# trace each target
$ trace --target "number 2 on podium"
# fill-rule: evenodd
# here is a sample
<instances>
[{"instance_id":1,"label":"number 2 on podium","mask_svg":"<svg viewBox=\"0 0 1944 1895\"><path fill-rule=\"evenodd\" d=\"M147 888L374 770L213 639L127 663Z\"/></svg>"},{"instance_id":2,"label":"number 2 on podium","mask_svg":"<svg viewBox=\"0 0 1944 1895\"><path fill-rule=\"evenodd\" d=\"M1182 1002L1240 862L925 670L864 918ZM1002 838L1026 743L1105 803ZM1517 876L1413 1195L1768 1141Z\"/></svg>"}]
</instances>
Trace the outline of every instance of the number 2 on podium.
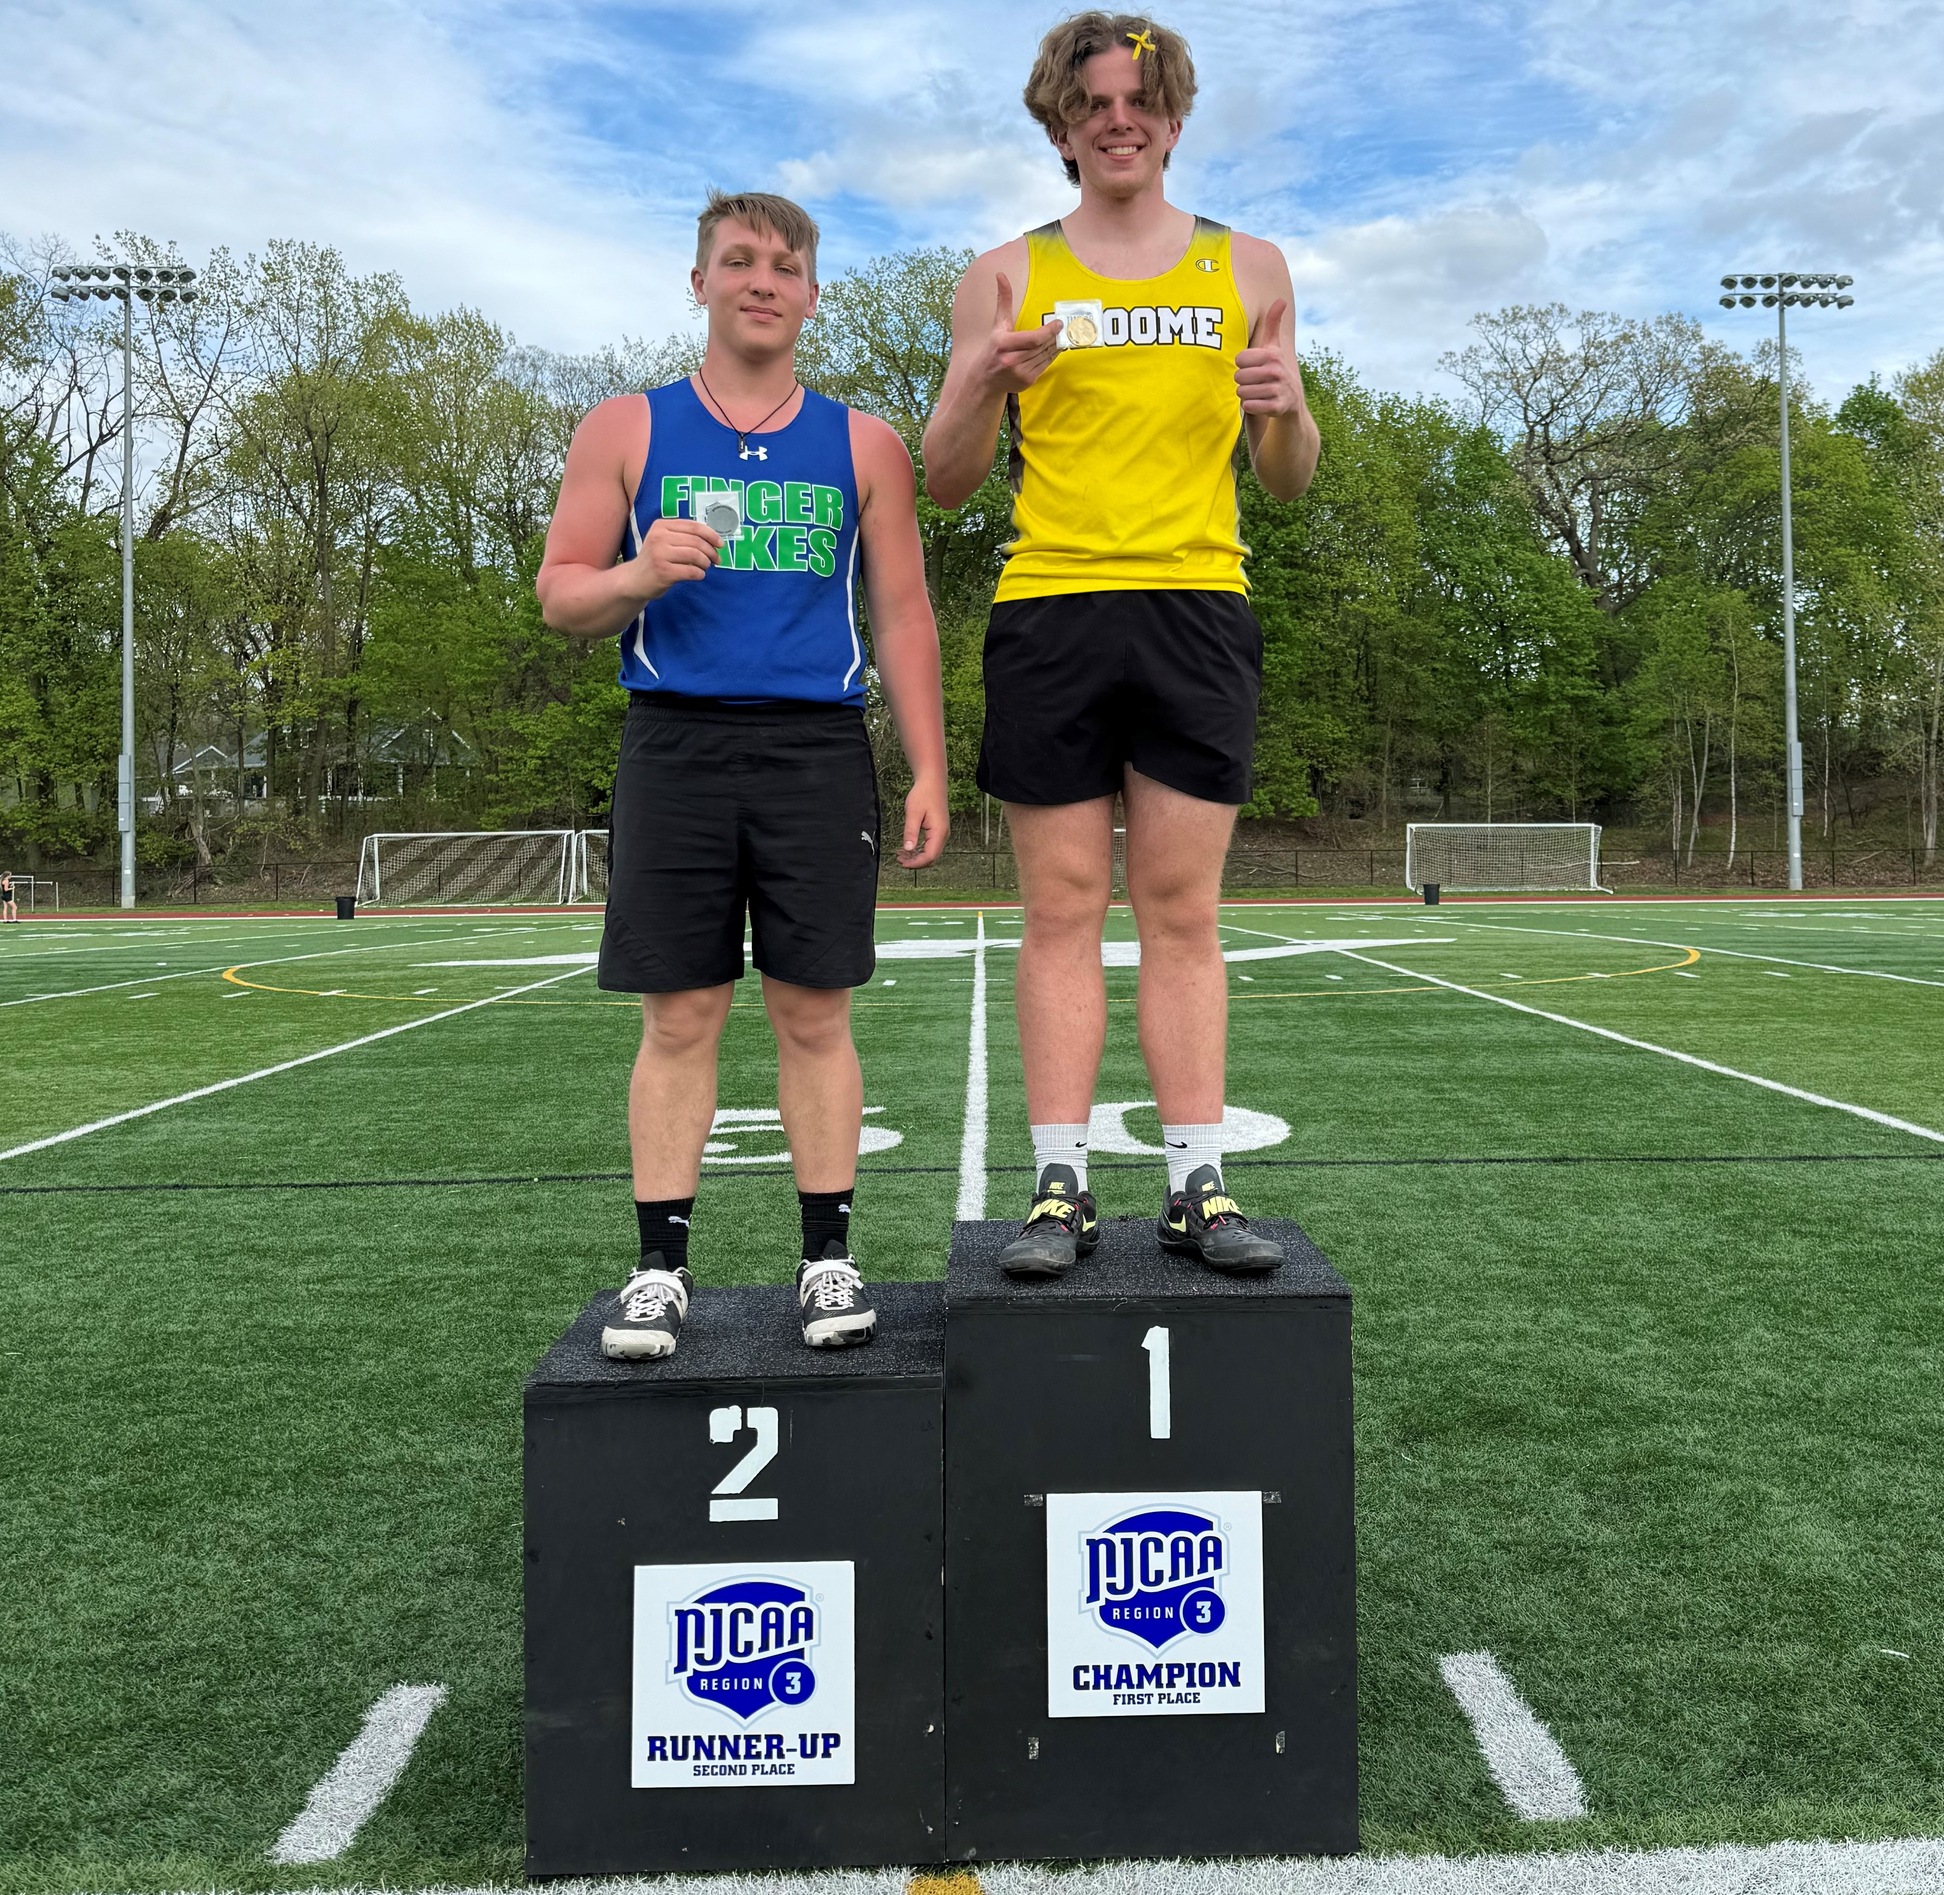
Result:
<instances>
[{"instance_id":1,"label":"number 2 on podium","mask_svg":"<svg viewBox=\"0 0 1944 1895\"><path fill-rule=\"evenodd\" d=\"M746 1413L747 1427L756 1436L755 1444L717 1484L709 1504L710 1521L776 1520L779 1512L777 1499L745 1496L745 1490L779 1453L779 1416L775 1407L751 1406ZM745 1412L740 1406L732 1405L712 1409L709 1416L710 1440L716 1444L732 1442L745 1425Z\"/></svg>"},{"instance_id":2,"label":"number 2 on podium","mask_svg":"<svg viewBox=\"0 0 1944 1895\"><path fill-rule=\"evenodd\" d=\"M1149 1429L1151 1439L1164 1440L1171 1438L1170 1334L1166 1327L1156 1326L1149 1329L1141 1344L1148 1355Z\"/></svg>"}]
</instances>

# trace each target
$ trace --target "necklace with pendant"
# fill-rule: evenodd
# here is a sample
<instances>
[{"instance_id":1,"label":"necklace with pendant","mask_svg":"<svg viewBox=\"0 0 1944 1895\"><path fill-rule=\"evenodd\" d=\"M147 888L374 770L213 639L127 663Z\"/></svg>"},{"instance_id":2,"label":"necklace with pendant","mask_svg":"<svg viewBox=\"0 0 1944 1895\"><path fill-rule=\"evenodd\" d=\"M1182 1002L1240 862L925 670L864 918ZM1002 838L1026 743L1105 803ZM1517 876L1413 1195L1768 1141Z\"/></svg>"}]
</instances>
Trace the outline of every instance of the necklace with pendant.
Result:
<instances>
[{"instance_id":1,"label":"necklace with pendant","mask_svg":"<svg viewBox=\"0 0 1944 1895\"><path fill-rule=\"evenodd\" d=\"M767 448L759 445L753 451L748 444L749 435L760 432L767 422L789 404L799 390L801 384L793 377L791 389L773 409L748 429L738 428L709 387L699 368L696 373L698 381L713 408L737 438L739 459L746 461L752 458L767 461Z\"/></svg>"}]
</instances>

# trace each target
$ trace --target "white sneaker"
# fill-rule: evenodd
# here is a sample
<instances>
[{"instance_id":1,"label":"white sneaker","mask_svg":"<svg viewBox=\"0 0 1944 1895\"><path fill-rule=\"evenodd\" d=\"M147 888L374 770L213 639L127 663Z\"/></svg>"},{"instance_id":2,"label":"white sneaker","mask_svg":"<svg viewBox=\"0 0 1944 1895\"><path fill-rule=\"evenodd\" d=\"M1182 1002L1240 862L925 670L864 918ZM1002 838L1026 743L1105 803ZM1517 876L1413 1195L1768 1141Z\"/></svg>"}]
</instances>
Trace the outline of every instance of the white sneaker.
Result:
<instances>
[{"instance_id":1,"label":"white sneaker","mask_svg":"<svg viewBox=\"0 0 1944 1895\"><path fill-rule=\"evenodd\" d=\"M874 1336L876 1316L855 1261L834 1240L826 1245L822 1259L800 1261L797 1277L797 1291L803 1318L803 1338L810 1347L839 1347L868 1343Z\"/></svg>"},{"instance_id":2,"label":"white sneaker","mask_svg":"<svg viewBox=\"0 0 1944 1895\"><path fill-rule=\"evenodd\" d=\"M659 1359L671 1355L676 1347L694 1284L686 1266L670 1271L660 1267L660 1253L649 1253L618 1294L616 1306L602 1331L602 1350L606 1357L619 1360Z\"/></svg>"}]
</instances>

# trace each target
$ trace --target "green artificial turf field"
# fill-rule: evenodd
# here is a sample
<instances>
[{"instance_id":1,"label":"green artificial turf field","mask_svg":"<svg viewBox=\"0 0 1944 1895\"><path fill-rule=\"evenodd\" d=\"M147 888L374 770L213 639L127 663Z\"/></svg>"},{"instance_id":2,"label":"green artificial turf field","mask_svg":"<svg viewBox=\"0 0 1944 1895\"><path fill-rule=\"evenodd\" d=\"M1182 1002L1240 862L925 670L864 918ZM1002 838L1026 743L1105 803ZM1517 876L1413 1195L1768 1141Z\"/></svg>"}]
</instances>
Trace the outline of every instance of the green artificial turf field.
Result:
<instances>
[{"instance_id":1,"label":"green artificial turf field","mask_svg":"<svg viewBox=\"0 0 1944 1895\"><path fill-rule=\"evenodd\" d=\"M1364 1843L1369 1850L1470 1850L1935 1833L1944 1819L1944 1482L1937 1428L1944 1357L1944 904L1916 899L1795 904L1756 902L1246 906L1224 911L1230 950L1305 950L1232 961L1231 1106L1267 1118L1229 1173L1247 1209L1300 1218L1356 1291ZM7 1418L0 1472L0 1887L144 1889L516 1880L520 1871L519 1383L590 1292L619 1281L634 1246L622 1111L637 1008L593 986L596 916L375 916L349 924L293 918L28 923L0 934L0 1331ZM1011 1002L1015 911L884 911L881 965L856 1014L869 1108L854 1240L869 1275L939 1276L962 1183L1011 1216L1031 1183ZM788 1279L795 1257L794 1197L772 1126L774 1057L753 987L728 1028L716 1136L693 1232L703 1321L709 1282ZM397 1788L338 1862L278 1869L266 1854L381 1693L402 1681L448 1688ZM1579 1770L1590 1815L1538 1826L1512 1815L1439 1672L1440 1655L1489 1649ZM991 1031L988 1171L960 1179L979 933ZM1095 1145L1103 1214L1153 1215L1159 1158ZM1133 970L1116 966L1103 1102L1148 1096L1132 1032ZM1157 1143L1151 1106L1106 1115L1123 1146Z\"/></svg>"}]
</instances>

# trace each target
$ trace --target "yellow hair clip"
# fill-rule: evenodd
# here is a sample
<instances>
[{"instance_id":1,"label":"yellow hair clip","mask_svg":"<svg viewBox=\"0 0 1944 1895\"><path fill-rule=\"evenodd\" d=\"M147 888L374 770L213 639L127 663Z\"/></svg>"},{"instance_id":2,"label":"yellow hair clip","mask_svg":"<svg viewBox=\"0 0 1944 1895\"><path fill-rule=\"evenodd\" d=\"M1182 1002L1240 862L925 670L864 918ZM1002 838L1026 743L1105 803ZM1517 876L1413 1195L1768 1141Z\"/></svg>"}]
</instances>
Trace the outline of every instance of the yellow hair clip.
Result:
<instances>
[{"instance_id":1,"label":"yellow hair clip","mask_svg":"<svg viewBox=\"0 0 1944 1895\"><path fill-rule=\"evenodd\" d=\"M1153 56L1157 51L1148 29L1143 29L1138 32L1130 32L1124 36L1132 44L1137 60L1144 52Z\"/></svg>"}]
</instances>

